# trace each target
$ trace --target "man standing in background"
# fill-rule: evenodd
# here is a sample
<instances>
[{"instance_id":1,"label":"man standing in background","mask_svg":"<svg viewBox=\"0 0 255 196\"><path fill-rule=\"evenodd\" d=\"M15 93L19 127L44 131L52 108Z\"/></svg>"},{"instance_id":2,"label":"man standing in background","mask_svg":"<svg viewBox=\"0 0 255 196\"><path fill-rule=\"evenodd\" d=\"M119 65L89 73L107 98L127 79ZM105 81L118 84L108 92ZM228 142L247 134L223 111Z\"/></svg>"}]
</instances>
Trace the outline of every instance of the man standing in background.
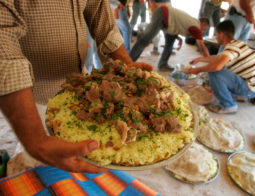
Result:
<instances>
[{"instance_id":1,"label":"man standing in background","mask_svg":"<svg viewBox=\"0 0 255 196\"><path fill-rule=\"evenodd\" d=\"M127 6L127 2L125 1L122 2L117 0L110 0L111 6L111 7L113 10L117 25L122 36L124 40L124 45L128 53L130 52L131 48L131 42L132 32L131 27L129 21L130 14L129 10Z\"/></svg>"},{"instance_id":2,"label":"man standing in background","mask_svg":"<svg viewBox=\"0 0 255 196\"><path fill-rule=\"evenodd\" d=\"M133 6L132 18L130 22L131 28L133 33L134 29L135 24L136 25L138 17L140 16L141 18L141 22L144 23L146 22L146 2L145 2L146 0L135 0L133 1L133 5L132 8ZM150 0L147 0L148 3L149 8L150 6Z\"/></svg>"},{"instance_id":3,"label":"man standing in background","mask_svg":"<svg viewBox=\"0 0 255 196\"><path fill-rule=\"evenodd\" d=\"M230 20L234 23L235 29L235 33L234 38L237 40L241 40L247 43L247 41L250 35L250 33L254 24L255 24L254 16L255 8L255 0L232 0L232 6L231 6L227 16L226 19Z\"/></svg>"}]
</instances>

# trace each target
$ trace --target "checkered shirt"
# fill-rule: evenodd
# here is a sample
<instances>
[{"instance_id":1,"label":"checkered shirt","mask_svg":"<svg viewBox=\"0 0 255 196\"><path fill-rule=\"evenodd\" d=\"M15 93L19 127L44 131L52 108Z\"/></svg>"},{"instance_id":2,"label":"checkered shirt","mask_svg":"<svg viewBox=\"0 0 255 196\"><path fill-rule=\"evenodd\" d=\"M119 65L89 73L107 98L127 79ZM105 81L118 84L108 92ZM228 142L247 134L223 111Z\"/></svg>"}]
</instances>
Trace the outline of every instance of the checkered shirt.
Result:
<instances>
[{"instance_id":1,"label":"checkered shirt","mask_svg":"<svg viewBox=\"0 0 255 196\"><path fill-rule=\"evenodd\" d=\"M44 104L60 90L60 84L64 82L66 76L73 72L80 72L86 57L88 44L85 23L87 23L91 33L97 43L99 55L108 59L108 55L120 47L123 42L123 40L119 32L110 8L109 1L101 0L71 0L67 1L51 0L24 0L18 1L0 0L0 96L8 94L29 87L33 87L33 92L36 102Z\"/></svg>"}]
</instances>

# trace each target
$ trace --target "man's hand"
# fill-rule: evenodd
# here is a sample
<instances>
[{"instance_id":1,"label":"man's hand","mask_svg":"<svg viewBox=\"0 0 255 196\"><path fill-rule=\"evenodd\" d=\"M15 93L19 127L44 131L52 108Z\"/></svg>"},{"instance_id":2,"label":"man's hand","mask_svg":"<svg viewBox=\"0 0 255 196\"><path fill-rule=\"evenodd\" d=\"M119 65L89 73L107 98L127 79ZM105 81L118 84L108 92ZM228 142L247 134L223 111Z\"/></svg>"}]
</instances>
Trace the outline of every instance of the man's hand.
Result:
<instances>
[{"instance_id":1,"label":"man's hand","mask_svg":"<svg viewBox=\"0 0 255 196\"><path fill-rule=\"evenodd\" d=\"M40 161L62 169L74 172L101 172L105 170L93 166L87 163L83 160L79 160L76 156L83 156L96 149L98 145L96 141L89 140L77 143L70 143L60 139L54 138L56 137L47 136L43 126L33 98L32 92L31 88L27 88L22 90L2 96L0 96L0 107L7 118L11 124L13 129L21 142L27 151L27 152Z\"/></svg>"},{"instance_id":2,"label":"man's hand","mask_svg":"<svg viewBox=\"0 0 255 196\"><path fill-rule=\"evenodd\" d=\"M120 47L112 53L110 55L113 60L119 60L121 61L130 67L136 67L144 70L151 71L153 70L153 67L150 65L146 63L142 62L133 62L126 50L123 44Z\"/></svg>"},{"instance_id":3,"label":"man's hand","mask_svg":"<svg viewBox=\"0 0 255 196\"><path fill-rule=\"evenodd\" d=\"M209 52L207 47L205 45L203 40L199 40L197 39L196 41L200 50L200 53L205 57L209 56Z\"/></svg>"},{"instance_id":4,"label":"man's hand","mask_svg":"<svg viewBox=\"0 0 255 196\"><path fill-rule=\"evenodd\" d=\"M249 23L254 24L255 24L255 22L253 14L246 14L246 19Z\"/></svg>"},{"instance_id":5,"label":"man's hand","mask_svg":"<svg viewBox=\"0 0 255 196\"><path fill-rule=\"evenodd\" d=\"M116 7L113 11L115 19L118 19L119 17L118 7L117 9Z\"/></svg>"},{"instance_id":6,"label":"man's hand","mask_svg":"<svg viewBox=\"0 0 255 196\"><path fill-rule=\"evenodd\" d=\"M181 49L183 41L182 38L181 38L178 36L177 35L178 45L177 51L179 51Z\"/></svg>"},{"instance_id":7,"label":"man's hand","mask_svg":"<svg viewBox=\"0 0 255 196\"><path fill-rule=\"evenodd\" d=\"M143 70L149 71L149 72L153 71L154 68L152 68L154 67L146 63L142 62L133 62L129 64L128 63L128 67L134 67L139 68Z\"/></svg>"},{"instance_id":8,"label":"man's hand","mask_svg":"<svg viewBox=\"0 0 255 196\"><path fill-rule=\"evenodd\" d=\"M187 74L196 74L200 73L199 69L197 68L190 68L187 72Z\"/></svg>"},{"instance_id":9,"label":"man's hand","mask_svg":"<svg viewBox=\"0 0 255 196\"><path fill-rule=\"evenodd\" d=\"M199 61L200 63L200 57L198 58L196 58L191 61L190 60L190 64L194 65L198 63Z\"/></svg>"},{"instance_id":10,"label":"man's hand","mask_svg":"<svg viewBox=\"0 0 255 196\"><path fill-rule=\"evenodd\" d=\"M62 169L66 171L75 172L100 173L100 172L109 171L106 169L97 167L90 164L77 157L84 156L98 148L98 142L94 140L88 140L80 142L74 143L68 142L58 138L50 136L46 136L37 146L32 149L31 154L40 161L55 167Z\"/></svg>"}]
</instances>

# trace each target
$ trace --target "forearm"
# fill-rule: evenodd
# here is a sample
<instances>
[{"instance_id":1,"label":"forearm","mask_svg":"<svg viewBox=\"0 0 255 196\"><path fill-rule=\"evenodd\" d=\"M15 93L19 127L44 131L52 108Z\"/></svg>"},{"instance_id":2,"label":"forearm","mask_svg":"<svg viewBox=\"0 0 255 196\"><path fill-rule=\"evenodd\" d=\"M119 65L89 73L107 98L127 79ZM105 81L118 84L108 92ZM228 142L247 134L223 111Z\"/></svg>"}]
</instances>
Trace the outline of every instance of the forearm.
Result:
<instances>
[{"instance_id":1,"label":"forearm","mask_svg":"<svg viewBox=\"0 0 255 196\"><path fill-rule=\"evenodd\" d=\"M112 53L110 55L113 60L117 60L117 59L122 61L123 62L128 65L129 64L133 63L133 62L125 48L123 44L120 47Z\"/></svg>"},{"instance_id":2,"label":"forearm","mask_svg":"<svg viewBox=\"0 0 255 196\"><path fill-rule=\"evenodd\" d=\"M217 66L213 63L209 63L208 65L200 67L195 68L193 69L197 69L198 73L203 72L212 72L219 71Z\"/></svg>"},{"instance_id":3,"label":"forearm","mask_svg":"<svg viewBox=\"0 0 255 196\"><path fill-rule=\"evenodd\" d=\"M253 14L250 3L248 0L239 0L240 6L244 11L246 14L246 15L253 16Z\"/></svg>"},{"instance_id":4,"label":"forearm","mask_svg":"<svg viewBox=\"0 0 255 196\"><path fill-rule=\"evenodd\" d=\"M213 61L202 67L192 68L189 70L189 73L193 73L197 74L201 72L214 72L219 71L224 68L224 65L229 61L229 57L224 55L222 56L218 56L214 57Z\"/></svg>"},{"instance_id":5,"label":"forearm","mask_svg":"<svg viewBox=\"0 0 255 196\"><path fill-rule=\"evenodd\" d=\"M213 56L200 57L196 59L200 62L205 62L210 63L215 61L217 57L216 55L211 55Z\"/></svg>"},{"instance_id":6,"label":"forearm","mask_svg":"<svg viewBox=\"0 0 255 196\"><path fill-rule=\"evenodd\" d=\"M12 126L16 134L28 152L33 155L36 150L36 146L42 142L46 135L34 101L31 88L27 88L22 90L6 95L0 97L0 107Z\"/></svg>"},{"instance_id":7,"label":"forearm","mask_svg":"<svg viewBox=\"0 0 255 196\"><path fill-rule=\"evenodd\" d=\"M210 55L208 49L204 44L202 47L200 47L201 54L205 57L211 56Z\"/></svg>"}]
</instances>

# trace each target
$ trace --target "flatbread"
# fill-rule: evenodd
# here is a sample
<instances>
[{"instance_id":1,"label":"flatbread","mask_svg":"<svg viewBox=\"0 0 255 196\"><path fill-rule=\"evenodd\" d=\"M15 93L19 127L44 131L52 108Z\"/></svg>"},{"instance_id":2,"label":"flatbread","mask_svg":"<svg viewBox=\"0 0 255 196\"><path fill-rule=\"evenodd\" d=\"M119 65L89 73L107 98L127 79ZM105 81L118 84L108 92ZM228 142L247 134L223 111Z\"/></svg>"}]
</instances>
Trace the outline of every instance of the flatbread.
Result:
<instances>
[{"instance_id":1,"label":"flatbread","mask_svg":"<svg viewBox=\"0 0 255 196\"><path fill-rule=\"evenodd\" d=\"M242 149L244 145L244 140L240 132L231 125L222 120L218 119L210 118L209 121L204 124L200 129L198 137L199 141L210 148L217 151L224 152L234 152L234 151Z\"/></svg>"},{"instance_id":2,"label":"flatbread","mask_svg":"<svg viewBox=\"0 0 255 196\"><path fill-rule=\"evenodd\" d=\"M254 153L246 152L239 152L241 153L234 154L229 160L227 164L227 167L230 175L233 180L243 189L249 193L253 195L255 195L255 155Z\"/></svg>"},{"instance_id":3,"label":"flatbread","mask_svg":"<svg viewBox=\"0 0 255 196\"><path fill-rule=\"evenodd\" d=\"M198 85L194 85L196 86L186 86L182 87L183 90L187 93L188 93L191 98L191 100L195 103L199 105L204 105L210 103L214 97L213 93L212 93L207 90L202 86Z\"/></svg>"},{"instance_id":4,"label":"flatbread","mask_svg":"<svg viewBox=\"0 0 255 196\"><path fill-rule=\"evenodd\" d=\"M166 166L167 171L168 170L181 180L193 183L199 183L206 182L212 178L217 174L218 170L217 162L213 154L206 149L206 148L201 145L197 143L193 143L189 149L178 159L174 161L170 164Z\"/></svg>"}]
</instances>

